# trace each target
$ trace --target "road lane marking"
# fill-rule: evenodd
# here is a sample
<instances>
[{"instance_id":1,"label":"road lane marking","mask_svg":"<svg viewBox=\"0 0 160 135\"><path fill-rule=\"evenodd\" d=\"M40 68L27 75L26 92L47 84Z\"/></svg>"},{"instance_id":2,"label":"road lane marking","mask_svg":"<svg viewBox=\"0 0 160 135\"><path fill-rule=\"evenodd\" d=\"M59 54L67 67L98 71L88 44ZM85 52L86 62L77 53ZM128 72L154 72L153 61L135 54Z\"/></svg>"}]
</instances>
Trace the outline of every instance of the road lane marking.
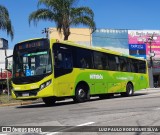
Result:
<instances>
[{"instance_id":1,"label":"road lane marking","mask_svg":"<svg viewBox=\"0 0 160 135\"><path fill-rule=\"evenodd\" d=\"M154 108L156 109L152 109L155 110L160 110L160 108Z\"/></svg>"},{"instance_id":2,"label":"road lane marking","mask_svg":"<svg viewBox=\"0 0 160 135\"><path fill-rule=\"evenodd\" d=\"M53 135L58 134L63 132L54 132L52 133L46 132L43 134L48 135Z\"/></svg>"},{"instance_id":3,"label":"road lane marking","mask_svg":"<svg viewBox=\"0 0 160 135\"><path fill-rule=\"evenodd\" d=\"M86 123L78 125L76 126L83 126L90 125L96 122L89 122L87 123Z\"/></svg>"}]
</instances>

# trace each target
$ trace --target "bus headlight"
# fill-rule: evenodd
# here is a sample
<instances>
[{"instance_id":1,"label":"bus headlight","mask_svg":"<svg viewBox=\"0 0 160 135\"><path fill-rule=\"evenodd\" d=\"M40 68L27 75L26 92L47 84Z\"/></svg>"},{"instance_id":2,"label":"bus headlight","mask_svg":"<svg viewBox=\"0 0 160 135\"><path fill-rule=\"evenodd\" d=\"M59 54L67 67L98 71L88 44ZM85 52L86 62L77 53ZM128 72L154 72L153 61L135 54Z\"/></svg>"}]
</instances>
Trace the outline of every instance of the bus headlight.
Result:
<instances>
[{"instance_id":1,"label":"bus headlight","mask_svg":"<svg viewBox=\"0 0 160 135\"><path fill-rule=\"evenodd\" d=\"M44 89L46 87L51 84L51 80L50 80L48 81L47 81L44 83L40 85L40 90Z\"/></svg>"}]
</instances>

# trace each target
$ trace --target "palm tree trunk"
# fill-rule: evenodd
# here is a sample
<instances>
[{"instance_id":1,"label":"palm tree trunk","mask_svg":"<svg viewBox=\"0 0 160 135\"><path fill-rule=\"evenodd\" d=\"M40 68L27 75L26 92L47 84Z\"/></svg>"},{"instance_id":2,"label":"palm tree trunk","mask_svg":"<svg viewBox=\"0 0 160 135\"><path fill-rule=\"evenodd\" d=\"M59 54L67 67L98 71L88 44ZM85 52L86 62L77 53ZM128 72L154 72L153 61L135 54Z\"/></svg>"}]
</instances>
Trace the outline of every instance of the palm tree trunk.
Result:
<instances>
[{"instance_id":1,"label":"palm tree trunk","mask_svg":"<svg viewBox=\"0 0 160 135\"><path fill-rule=\"evenodd\" d=\"M65 27L64 29L63 27L64 40L68 40L69 34L70 36L70 31L69 27Z\"/></svg>"},{"instance_id":2,"label":"palm tree trunk","mask_svg":"<svg viewBox=\"0 0 160 135\"><path fill-rule=\"evenodd\" d=\"M68 40L68 36L64 36L64 40Z\"/></svg>"}]
</instances>

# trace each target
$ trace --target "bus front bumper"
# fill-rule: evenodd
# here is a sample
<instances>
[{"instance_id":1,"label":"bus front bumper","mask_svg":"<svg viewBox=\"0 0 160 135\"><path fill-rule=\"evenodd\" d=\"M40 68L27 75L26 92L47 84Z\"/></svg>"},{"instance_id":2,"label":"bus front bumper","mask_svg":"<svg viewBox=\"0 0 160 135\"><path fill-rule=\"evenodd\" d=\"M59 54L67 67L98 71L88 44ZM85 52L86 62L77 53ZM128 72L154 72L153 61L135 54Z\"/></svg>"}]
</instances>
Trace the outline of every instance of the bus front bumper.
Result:
<instances>
[{"instance_id":1,"label":"bus front bumper","mask_svg":"<svg viewBox=\"0 0 160 135\"><path fill-rule=\"evenodd\" d=\"M13 98L19 100L27 100L36 99L44 97L55 96L55 95L52 84L51 84L46 87L42 89L38 88L37 89L23 90L11 90L12 99Z\"/></svg>"}]
</instances>

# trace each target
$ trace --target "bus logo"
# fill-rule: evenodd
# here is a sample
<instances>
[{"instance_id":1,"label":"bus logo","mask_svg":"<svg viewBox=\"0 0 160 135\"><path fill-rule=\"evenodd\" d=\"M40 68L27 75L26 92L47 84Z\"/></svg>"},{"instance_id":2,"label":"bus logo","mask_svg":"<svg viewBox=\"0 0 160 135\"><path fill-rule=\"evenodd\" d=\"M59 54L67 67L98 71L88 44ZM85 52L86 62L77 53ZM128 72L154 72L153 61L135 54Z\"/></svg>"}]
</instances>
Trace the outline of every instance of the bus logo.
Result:
<instances>
[{"instance_id":1,"label":"bus logo","mask_svg":"<svg viewBox=\"0 0 160 135\"><path fill-rule=\"evenodd\" d=\"M103 79L103 75L99 74L90 74L90 79Z\"/></svg>"}]
</instances>

